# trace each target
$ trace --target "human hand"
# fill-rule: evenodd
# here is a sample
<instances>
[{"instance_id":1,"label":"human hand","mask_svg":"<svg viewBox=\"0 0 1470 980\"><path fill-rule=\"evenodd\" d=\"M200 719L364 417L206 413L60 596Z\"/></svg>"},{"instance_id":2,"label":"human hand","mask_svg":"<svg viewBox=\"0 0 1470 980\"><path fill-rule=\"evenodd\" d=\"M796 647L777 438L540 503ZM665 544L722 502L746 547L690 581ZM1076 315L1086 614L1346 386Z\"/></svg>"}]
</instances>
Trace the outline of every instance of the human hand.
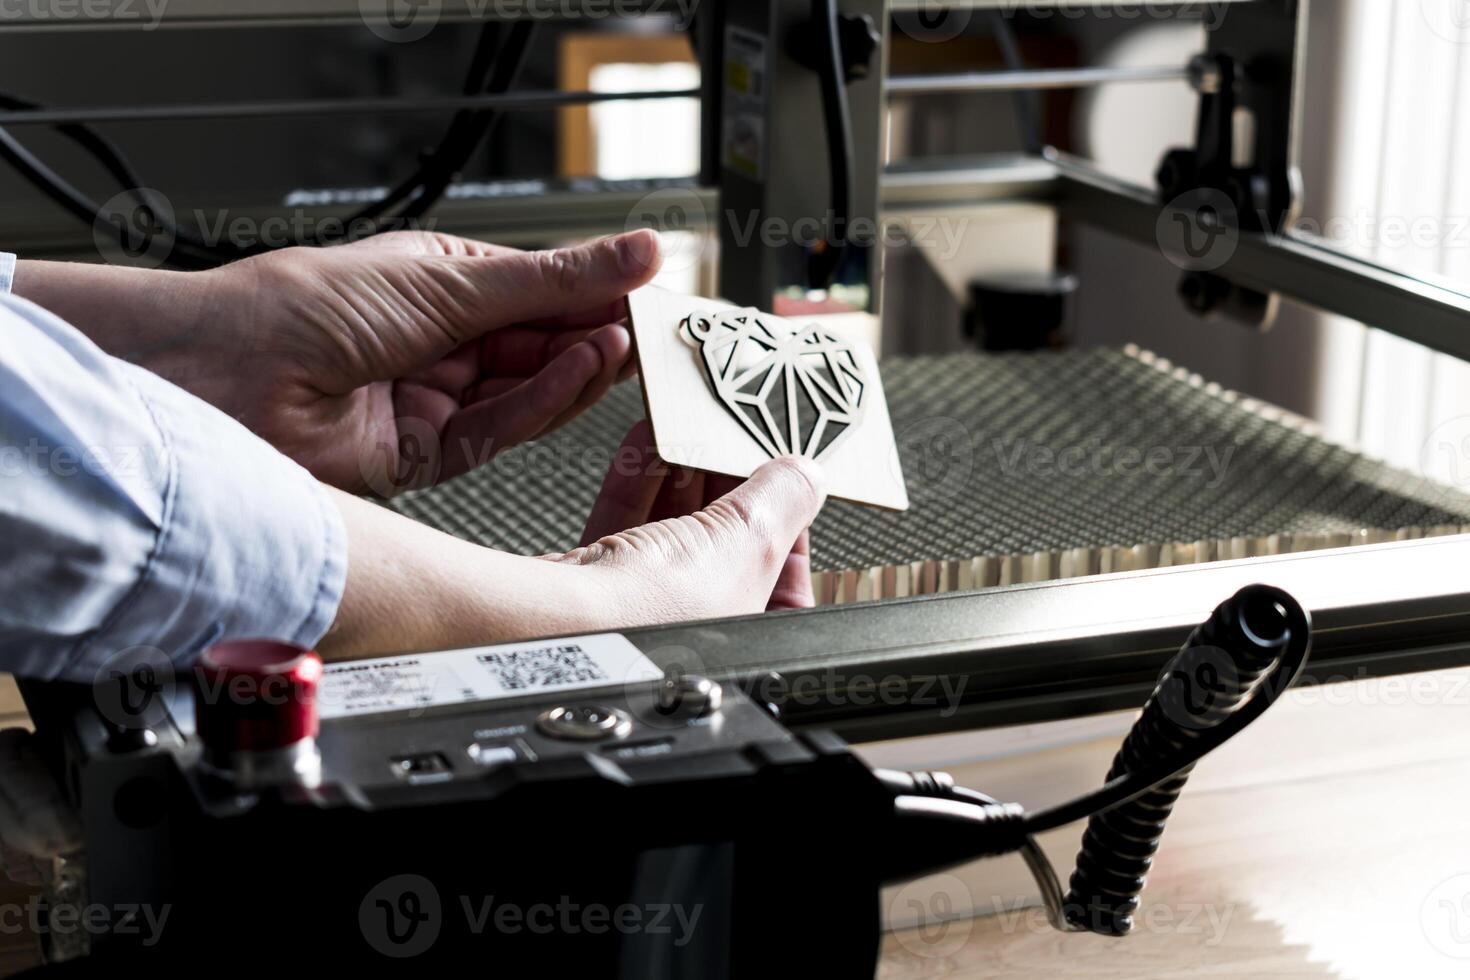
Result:
<instances>
[{"instance_id":1,"label":"human hand","mask_svg":"<svg viewBox=\"0 0 1470 980\"><path fill-rule=\"evenodd\" d=\"M633 371L624 297L652 278L660 263L657 234L643 230L568 249L528 252L427 232L397 232L329 248L289 248L240 261L208 272L186 273L23 262L16 291L70 320L107 350L159 373L235 417L329 484L354 492L372 491L384 496L453 477L489 460L496 453L556 428L596 402L613 383Z\"/></svg>"},{"instance_id":2,"label":"human hand","mask_svg":"<svg viewBox=\"0 0 1470 980\"><path fill-rule=\"evenodd\" d=\"M384 495L459 475L503 450L560 426L597 401L630 368L631 334L623 324L626 294L651 279L659 263L657 235L639 232L568 249L523 252L447 236L397 232L335 249L294 249L254 258L221 269L224 294L255 297L243 319L256 334L260 379L237 393L237 414L245 423L325 481L347 490L371 490Z\"/></svg>"},{"instance_id":3,"label":"human hand","mask_svg":"<svg viewBox=\"0 0 1470 980\"><path fill-rule=\"evenodd\" d=\"M769 462L746 481L664 466L654 454L647 422L631 430L613 461L579 547L569 552L532 558L495 551L455 538L348 494L331 491L348 535L346 588L334 624L316 648L326 659L335 660L477 645L561 634L587 633L812 605L807 529L823 503L820 473L812 462L787 458Z\"/></svg>"},{"instance_id":4,"label":"human hand","mask_svg":"<svg viewBox=\"0 0 1470 980\"><path fill-rule=\"evenodd\" d=\"M38 885L42 883L42 868L45 861L77 849L81 843L80 826L73 811L62 797L54 781L31 748L29 732L19 729L0 730L0 873L21 884Z\"/></svg>"},{"instance_id":5,"label":"human hand","mask_svg":"<svg viewBox=\"0 0 1470 980\"><path fill-rule=\"evenodd\" d=\"M792 456L768 462L746 481L660 463L653 449L651 429L646 421L633 426L614 458L577 550L547 559L586 567L618 596L617 603L633 621L644 623L677 621L813 605L808 529L825 499L820 470L812 461Z\"/></svg>"}]
</instances>

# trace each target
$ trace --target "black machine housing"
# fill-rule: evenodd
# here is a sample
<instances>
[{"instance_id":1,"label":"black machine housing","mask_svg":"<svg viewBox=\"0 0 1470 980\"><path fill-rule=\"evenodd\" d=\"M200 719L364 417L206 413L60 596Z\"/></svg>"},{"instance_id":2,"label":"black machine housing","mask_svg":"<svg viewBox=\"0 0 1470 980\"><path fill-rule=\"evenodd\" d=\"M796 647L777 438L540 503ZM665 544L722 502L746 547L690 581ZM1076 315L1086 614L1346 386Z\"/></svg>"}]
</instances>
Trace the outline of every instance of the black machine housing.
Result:
<instances>
[{"instance_id":1,"label":"black machine housing","mask_svg":"<svg viewBox=\"0 0 1470 980\"><path fill-rule=\"evenodd\" d=\"M51 959L80 955L61 971L138 966L166 976L393 964L520 975L531 963L629 977L872 976L879 946L879 861L871 859L892 818L892 797L837 737L819 731L795 736L739 691L727 688L718 710L697 719L673 719L658 713L652 682L639 686L434 707L323 721L320 737L322 779L318 789L284 786L244 793L201 767L188 687L173 690L166 713L143 733L122 728L99 711L91 688L33 684L25 691L44 749L83 817L87 849L69 860L53 900L112 909L145 905L168 916L158 935L95 934L84 949L51 942ZM536 728L537 716L556 703L626 710L633 724L625 736L588 744L551 738Z\"/></svg>"}]
</instances>

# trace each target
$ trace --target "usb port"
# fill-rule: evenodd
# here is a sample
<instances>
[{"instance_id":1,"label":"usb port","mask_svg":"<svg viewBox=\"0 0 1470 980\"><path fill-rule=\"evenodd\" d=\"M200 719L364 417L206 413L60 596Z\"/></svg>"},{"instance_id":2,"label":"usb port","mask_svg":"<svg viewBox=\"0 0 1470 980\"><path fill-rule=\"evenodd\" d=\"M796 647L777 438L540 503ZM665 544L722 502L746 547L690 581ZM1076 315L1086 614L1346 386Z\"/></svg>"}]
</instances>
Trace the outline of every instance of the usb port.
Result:
<instances>
[{"instance_id":1,"label":"usb port","mask_svg":"<svg viewBox=\"0 0 1470 980\"><path fill-rule=\"evenodd\" d=\"M436 752L430 752L394 757L390 761L393 771L402 778L413 780L447 774L451 771L451 764L444 754Z\"/></svg>"}]
</instances>

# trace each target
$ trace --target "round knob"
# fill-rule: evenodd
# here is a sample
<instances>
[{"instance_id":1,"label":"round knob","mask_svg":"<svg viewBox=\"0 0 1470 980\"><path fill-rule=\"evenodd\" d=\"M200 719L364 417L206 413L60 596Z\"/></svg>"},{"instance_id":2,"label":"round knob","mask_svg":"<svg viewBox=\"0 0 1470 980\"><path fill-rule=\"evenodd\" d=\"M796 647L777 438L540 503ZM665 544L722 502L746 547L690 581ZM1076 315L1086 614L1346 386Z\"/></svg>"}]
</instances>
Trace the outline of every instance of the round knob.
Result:
<instances>
[{"instance_id":1,"label":"round knob","mask_svg":"<svg viewBox=\"0 0 1470 980\"><path fill-rule=\"evenodd\" d=\"M316 652L271 640L238 640L219 643L204 651L195 669L196 730L208 751L218 759L245 753L273 752L289 748L318 735L317 691L323 674L323 664Z\"/></svg>"},{"instance_id":2,"label":"round knob","mask_svg":"<svg viewBox=\"0 0 1470 980\"><path fill-rule=\"evenodd\" d=\"M723 693L719 684L703 676L671 672L660 682L655 708L660 714L670 717L697 718L717 712L722 705Z\"/></svg>"}]
</instances>

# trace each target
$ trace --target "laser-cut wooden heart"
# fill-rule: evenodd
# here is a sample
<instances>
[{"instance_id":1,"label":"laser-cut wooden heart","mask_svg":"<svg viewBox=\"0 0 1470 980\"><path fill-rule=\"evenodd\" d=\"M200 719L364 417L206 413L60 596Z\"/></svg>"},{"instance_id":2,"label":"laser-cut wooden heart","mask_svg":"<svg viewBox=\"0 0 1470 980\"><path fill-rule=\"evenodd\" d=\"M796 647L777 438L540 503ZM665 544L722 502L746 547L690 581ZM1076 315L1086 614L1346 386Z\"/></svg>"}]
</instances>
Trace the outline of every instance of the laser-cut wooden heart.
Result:
<instances>
[{"instance_id":1,"label":"laser-cut wooden heart","mask_svg":"<svg viewBox=\"0 0 1470 980\"><path fill-rule=\"evenodd\" d=\"M771 458L794 453L818 459L831 452L860 422L868 383L851 342L811 323L803 325L750 308L697 312L680 322L680 337L697 349L714 395Z\"/></svg>"},{"instance_id":2,"label":"laser-cut wooden heart","mask_svg":"<svg viewBox=\"0 0 1470 980\"><path fill-rule=\"evenodd\" d=\"M787 320L712 299L646 286L629 295L628 304L644 397L658 455L667 464L745 478L770 459L789 450L818 458L830 497L897 510L907 509L909 500L875 355L864 338L873 327L861 314L816 315ZM825 411L826 426L816 431ZM796 411L788 410L795 394Z\"/></svg>"}]
</instances>

